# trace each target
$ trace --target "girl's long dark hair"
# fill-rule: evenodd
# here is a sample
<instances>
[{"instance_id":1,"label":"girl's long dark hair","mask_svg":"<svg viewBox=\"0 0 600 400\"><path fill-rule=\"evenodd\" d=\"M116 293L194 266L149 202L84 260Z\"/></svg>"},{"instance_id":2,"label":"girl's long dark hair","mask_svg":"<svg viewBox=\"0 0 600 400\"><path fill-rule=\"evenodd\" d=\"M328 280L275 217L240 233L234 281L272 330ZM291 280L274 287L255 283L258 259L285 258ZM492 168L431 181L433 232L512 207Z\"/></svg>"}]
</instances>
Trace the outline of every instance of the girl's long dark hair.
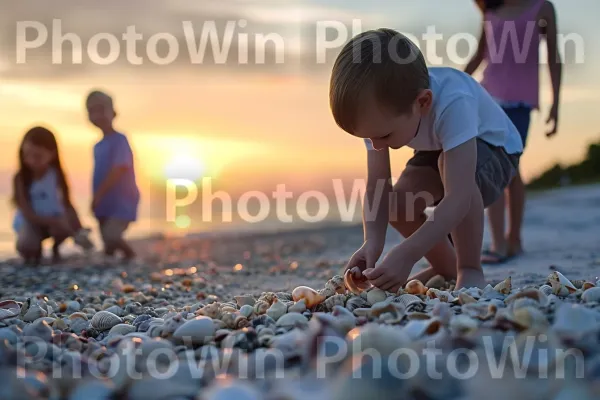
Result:
<instances>
[{"instance_id":1,"label":"girl's long dark hair","mask_svg":"<svg viewBox=\"0 0 600 400\"><path fill-rule=\"evenodd\" d=\"M504 0L476 0L477 3L482 12L491 11L493 11L504 5Z\"/></svg>"},{"instance_id":2,"label":"girl's long dark hair","mask_svg":"<svg viewBox=\"0 0 600 400\"><path fill-rule=\"evenodd\" d=\"M41 147L50 151L54 152L55 156L51 164L58 176L58 183L62 192L63 200L66 204L71 204L70 197L69 186L61 164L57 141L54 134L46 128L37 126L29 130L24 136L20 145L18 154L19 164L19 169L15 175L13 182L13 203L17 206L17 182L20 180L25 190L25 195L29 198L29 190L34 180L33 172L27 166L24 161L23 148L23 144L27 142L33 145Z\"/></svg>"}]
</instances>

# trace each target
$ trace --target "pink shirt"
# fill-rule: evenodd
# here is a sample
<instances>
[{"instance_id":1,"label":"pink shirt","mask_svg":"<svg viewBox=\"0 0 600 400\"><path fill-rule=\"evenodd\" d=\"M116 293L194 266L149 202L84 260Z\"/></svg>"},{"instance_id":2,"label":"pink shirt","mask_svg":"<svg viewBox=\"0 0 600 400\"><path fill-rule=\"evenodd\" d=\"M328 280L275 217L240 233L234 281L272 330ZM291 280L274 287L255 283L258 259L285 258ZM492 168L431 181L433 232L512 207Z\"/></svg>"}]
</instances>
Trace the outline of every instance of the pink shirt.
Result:
<instances>
[{"instance_id":1,"label":"pink shirt","mask_svg":"<svg viewBox=\"0 0 600 400\"><path fill-rule=\"evenodd\" d=\"M539 11L546 0L537 0L532 6L516 18L506 19L500 18L492 12L485 12L485 31L487 40L484 58L487 64L481 83L493 97L502 103L522 103L534 108L539 108L539 55L540 35L538 21Z\"/></svg>"}]
</instances>

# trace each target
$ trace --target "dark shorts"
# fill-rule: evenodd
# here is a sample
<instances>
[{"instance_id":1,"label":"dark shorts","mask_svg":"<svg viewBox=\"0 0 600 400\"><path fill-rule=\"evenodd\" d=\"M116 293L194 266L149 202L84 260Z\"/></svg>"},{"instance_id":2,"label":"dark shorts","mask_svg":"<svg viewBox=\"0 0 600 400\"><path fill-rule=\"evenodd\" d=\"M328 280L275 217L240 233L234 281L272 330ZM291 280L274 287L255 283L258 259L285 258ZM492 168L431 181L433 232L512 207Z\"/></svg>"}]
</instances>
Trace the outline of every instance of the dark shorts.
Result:
<instances>
[{"instance_id":1,"label":"dark shorts","mask_svg":"<svg viewBox=\"0 0 600 400\"><path fill-rule=\"evenodd\" d=\"M522 139L523 147L527 146L526 145L530 123L531 111L532 111L531 107L523 105L512 107L503 107L503 109L517 129Z\"/></svg>"},{"instance_id":2,"label":"dark shorts","mask_svg":"<svg viewBox=\"0 0 600 400\"><path fill-rule=\"evenodd\" d=\"M484 207L487 207L492 204L503 194L505 189L514 177L518 169L520 154L510 155L501 147L495 147L480 139L477 139L477 152L476 181L482 196ZM417 166L421 167L425 166L433 168L439 173L438 160L442 150L437 151L415 151L413 157L408 161L407 165Z\"/></svg>"}]
</instances>

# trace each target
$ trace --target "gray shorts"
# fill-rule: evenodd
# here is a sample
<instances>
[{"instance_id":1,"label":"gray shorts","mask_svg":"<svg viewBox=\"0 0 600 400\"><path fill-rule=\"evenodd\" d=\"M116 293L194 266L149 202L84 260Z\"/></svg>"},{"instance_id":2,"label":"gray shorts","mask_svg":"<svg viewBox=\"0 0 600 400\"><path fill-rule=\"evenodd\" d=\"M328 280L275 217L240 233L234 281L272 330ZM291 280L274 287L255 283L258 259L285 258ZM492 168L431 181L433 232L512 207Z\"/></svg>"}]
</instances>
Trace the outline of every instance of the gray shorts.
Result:
<instances>
[{"instance_id":1,"label":"gray shorts","mask_svg":"<svg viewBox=\"0 0 600 400\"><path fill-rule=\"evenodd\" d=\"M486 208L495 202L504 193L504 189L510 184L518 169L521 154L508 154L503 147L497 147L477 138L477 152L476 181L482 196L483 202ZM415 151L413 157L408 161L407 165L418 166L428 166L434 168L439 174L438 159L442 150L436 151Z\"/></svg>"}]
</instances>

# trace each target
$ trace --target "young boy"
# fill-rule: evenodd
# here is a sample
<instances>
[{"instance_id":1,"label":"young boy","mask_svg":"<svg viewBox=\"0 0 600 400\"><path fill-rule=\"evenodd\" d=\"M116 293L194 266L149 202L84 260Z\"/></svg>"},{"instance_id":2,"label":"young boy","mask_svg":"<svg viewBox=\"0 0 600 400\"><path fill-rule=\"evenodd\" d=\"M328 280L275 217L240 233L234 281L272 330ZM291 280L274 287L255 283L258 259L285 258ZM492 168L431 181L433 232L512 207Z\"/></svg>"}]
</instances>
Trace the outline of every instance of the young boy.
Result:
<instances>
[{"instance_id":1,"label":"young boy","mask_svg":"<svg viewBox=\"0 0 600 400\"><path fill-rule=\"evenodd\" d=\"M137 208L141 197L137 186L132 151L125 135L116 131L113 127L113 121L116 116L112 98L104 92L94 91L87 96L86 104L90 122L101 130L103 137L94 147L94 159L95 165L93 179L93 199L91 208L98 221L107 256L113 256L116 250L120 250L127 261L132 260L136 254L123 237L129 225L137 219Z\"/></svg>"},{"instance_id":2,"label":"young boy","mask_svg":"<svg viewBox=\"0 0 600 400\"><path fill-rule=\"evenodd\" d=\"M516 172L523 147L518 131L497 103L471 76L452 68L428 68L419 49L403 35L391 29L378 29L357 35L342 50L333 67L330 89L330 103L335 122L345 131L364 140L367 146L368 179L364 211L365 242L351 258L345 269L351 269L356 279L368 279L375 287L394 292L412 278L424 282L437 274L457 279L457 287L485 287L480 257L484 225L484 209L500 197ZM416 150L397 182L392 188L389 149L399 149L405 146ZM375 265L383 250L388 222L407 239L393 248L379 264ZM424 256L432 267L409 278L411 269ZM427 219L424 213L425 207L436 205L433 215ZM448 238L450 233L455 249Z\"/></svg>"}]
</instances>

